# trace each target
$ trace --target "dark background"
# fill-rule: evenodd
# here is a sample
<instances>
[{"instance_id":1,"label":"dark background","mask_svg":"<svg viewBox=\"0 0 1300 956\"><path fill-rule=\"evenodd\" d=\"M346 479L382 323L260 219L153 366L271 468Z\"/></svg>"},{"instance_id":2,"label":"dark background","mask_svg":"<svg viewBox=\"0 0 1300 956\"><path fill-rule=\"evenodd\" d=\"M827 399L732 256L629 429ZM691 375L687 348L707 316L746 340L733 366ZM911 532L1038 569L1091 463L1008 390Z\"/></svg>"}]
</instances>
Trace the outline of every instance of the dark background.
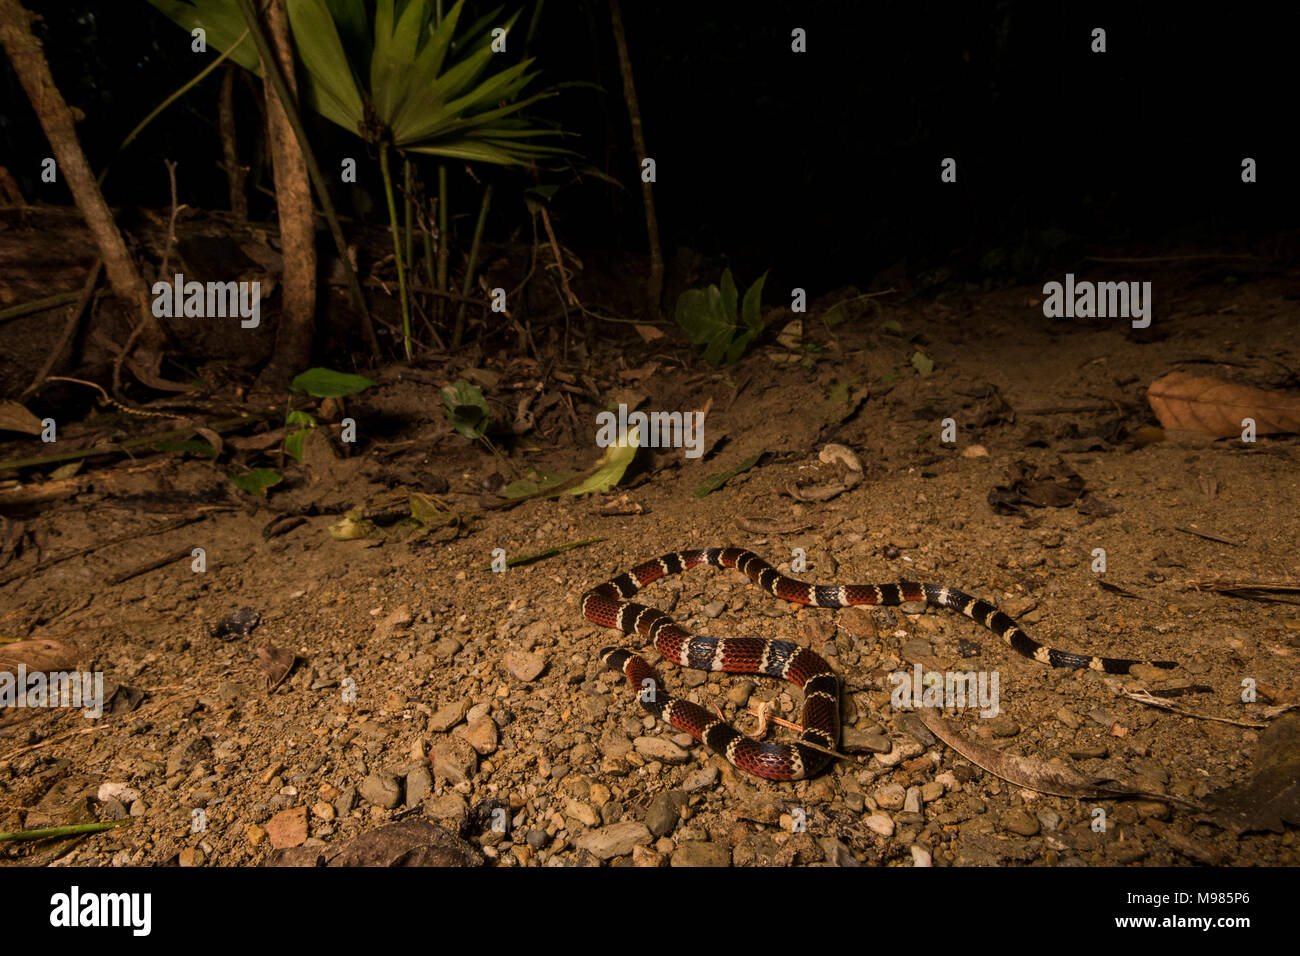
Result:
<instances>
[{"instance_id":1,"label":"dark background","mask_svg":"<svg viewBox=\"0 0 1300 956\"><path fill-rule=\"evenodd\" d=\"M1295 150L1297 17L1268 4L1215 6L1132 3L989 2L952 3L770 2L726 3L624 1L624 14L649 149L659 165L655 193L666 254L682 244L736 268L743 283L770 269L774 279L815 289L858 283L903 259L910 274L940 264L956 277L1026 280L1099 249L1229 251L1295 227L1299 188ZM562 191L553 204L562 239L577 248L645 252L640 190L606 5L598 0L551 0L531 49L546 84L577 80L601 86L567 88L537 111L579 135L567 144L627 185L622 193L591 177ZM26 0L43 17L46 48L62 92L88 116L80 130L93 166L100 169L136 122L212 57L189 53L189 37L141 0ZM228 206L215 121L218 74L214 74L154 123L115 163L105 190L112 205L168 205L163 156L180 161L181 201L210 210ZM0 162L14 173L29 200L69 202L66 191L37 182L36 166L49 149L8 65L0 73ZM521 171L484 170L483 175L511 185L493 209L489 235L500 239L527 222L519 192L532 181ZM362 153L358 140L317 120L314 126L323 159ZM460 230L471 229L478 189L456 174L453 207ZM353 213L383 220L374 157L361 165L373 208L352 202ZM259 121L248 89L240 88L241 146L247 149ZM1242 185L1239 165L1245 155L1257 159L1259 183ZM950 155L958 161L958 183L939 182L939 162ZM1093 26L1107 29L1107 54L1089 52ZM808 54L789 52L795 25L808 31ZM254 217L270 217L270 198L253 196Z\"/></svg>"}]
</instances>

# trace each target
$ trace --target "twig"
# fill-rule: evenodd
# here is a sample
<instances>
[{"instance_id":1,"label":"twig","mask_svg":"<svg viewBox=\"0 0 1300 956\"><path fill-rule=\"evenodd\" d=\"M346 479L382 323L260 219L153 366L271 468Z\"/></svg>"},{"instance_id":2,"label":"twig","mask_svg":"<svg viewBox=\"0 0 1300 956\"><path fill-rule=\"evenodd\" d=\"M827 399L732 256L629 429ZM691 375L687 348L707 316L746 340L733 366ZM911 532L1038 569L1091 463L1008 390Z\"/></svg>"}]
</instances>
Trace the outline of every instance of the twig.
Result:
<instances>
[{"instance_id":1,"label":"twig","mask_svg":"<svg viewBox=\"0 0 1300 956\"><path fill-rule=\"evenodd\" d=\"M1175 526L1174 530L1191 535L1236 547L1243 546L1241 542L1236 541L1214 534L1200 531L1194 529Z\"/></svg>"},{"instance_id":2,"label":"twig","mask_svg":"<svg viewBox=\"0 0 1300 956\"><path fill-rule=\"evenodd\" d=\"M47 569L63 562L92 553L102 548L126 541L153 536L175 530L201 519L205 515L188 515L155 525L152 529L136 530L99 542L87 547L78 549L43 560L33 567L14 572L0 579L0 587L20 577Z\"/></svg>"},{"instance_id":3,"label":"twig","mask_svg":"<svg viewBox=\"0 0 1300 956\"><path fill-rule=\"evenodd\" d=\"M1123 696L1141 703L1188 717L1225 723L1250 728L1267 728L1269 724L1197 713L1179 708L1143 689L1138 691L1121 691Z\"/></svg>"},{"instance_id":4,"label":"twig","mask_svg":"<svg viewBox=\"0 0 1300 956\"><path fill-rule=\"evenodd\" d=\"M566 551L606 540L604 537L597 537L555 547L529 555L508 560L505 566L509 568L524 565L562 553ZM491 571L492 567L490 564L481 568L482 571Z\"/></svg>"},{"instance_id":5,"label":"twig","mask_svg":"<svg viewBox=\"0 0 1300 956\"><path fill-rule=\"evenodd\" d=\"M181 560L191 556L193 548L189 544L182 548L133 568L123 571L108 578L108 584L113 585L118 585L133 578Z\"/></svg>"},{"instance_id":6,"label":"twig","mask_svg":"<svg viewBox=\"0 0 1300 956\"><path fill-rule=\"evenodd\" d=\"M97 257L92 265L78 298L68 316L63 330L58 341L50 353L41 369L20 396L21 400L36 391L53 369L73 339L81 317L93 296L103 264L102 257Z\"/></svg>"},{"instance_id":7,"label":"twig","mask_svg":"<svg viewBox=\"0 0 1300 956\"><path fill-rule=\"evenodd\" d=\"M169 176L171 204L163 255L158 275L164 279L167 275L171 252L175 241L175 223L178 210L177 188L175 172L177 164L172 160L163 159ZM112 385L114 395L121 400L121 369L145 324L141 323L133 329L114 362L113 368Z\"/></svg>"},{"instance_id":8,"label":"twig","mask_svg":"<svg viewBox=\"0 0 1300 956\"><path fill-rule=\"evenodd\" d=\"M135 448L147 446L158 441L183 438L193 432L193 425L140 438L103 446L0 462L0 472L73 460L123 453ZM229 429L270 417L269 413L255 413L217 422L207 426L215 431Z\"/></svg>"}]
</instances>

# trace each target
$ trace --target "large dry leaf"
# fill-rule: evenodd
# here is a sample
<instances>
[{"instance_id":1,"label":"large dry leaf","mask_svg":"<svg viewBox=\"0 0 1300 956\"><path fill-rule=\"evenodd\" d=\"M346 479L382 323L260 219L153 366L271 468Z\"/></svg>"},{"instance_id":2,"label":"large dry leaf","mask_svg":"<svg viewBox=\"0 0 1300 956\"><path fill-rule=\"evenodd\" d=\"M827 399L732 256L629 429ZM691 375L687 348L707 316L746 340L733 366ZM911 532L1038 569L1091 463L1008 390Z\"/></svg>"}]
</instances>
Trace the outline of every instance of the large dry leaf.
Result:
<instances>
[{"instance_id":1,"label":"large dry leaf","mask_svg":"<svg viewBox=\"0 0 1300 956\"><path fill-rule=\"evenodd\" d=\"M1267 830L1278 833L1285 831L1284 823L1300 826L1300 715L1289 714L1278 719L1259 739L1252 757L1252 776L1245 784L1217 791L1207 798L1206 803L1219 810L1219 820L1236 831L1247 832Z\"/></svg>"},{"instance_id":2,"label":"large dry leaf","mask_svg":"<svg viewBox=\"0 0 1300 956\"><path fill-rule=\"evenodd\" d=\"M1141 789L1125 781L1107 777L1085 775L1069 767L1001 752L963 737L951 722L922 707L916 714L926 728L957 752L981 768L1017 786L1044 793L1080 798L1119 799L1141 797L1168 802L1187 803L1170 795Z\"/></svg>"},{"instance_id":3,"label":"large dry leaf","mask_svg":"<svg viewBox=\"0 0 1300 956\"><path fill-rule=\"evenodd\" d=\"M1300 396L1234 384L1210 377L1199 377L1173 371L1148 387L1148 400L1165 430L1189 431L1220 438L1239 436L1243 430L1243 418L1254 419L1256 435L1300 431Z\"/></svg>"},{"instance_id":4,"label":"large dry leaf","mask_svg":"<svg viewBox=\"0 0 1300 956\"><path fill-rule=\"evenodd\" d=\"M25 406L13 401L0 402L0 431L11 431L37 435L41 434L42 430L41 420L28 410Z\"/></svg>"},{"instance_id":5,"label":"large dry leaf","mask_svg":"<svg viewBox=\"0 0 1300 956\"><path fill-rule=\"evenodd\" d=\"M48 639L29 639L0 645L0 670L15 674L20 663L27 672L44 672L73 670L79 660L80 652L76 646Z\"/></svg>"}]
</instances>

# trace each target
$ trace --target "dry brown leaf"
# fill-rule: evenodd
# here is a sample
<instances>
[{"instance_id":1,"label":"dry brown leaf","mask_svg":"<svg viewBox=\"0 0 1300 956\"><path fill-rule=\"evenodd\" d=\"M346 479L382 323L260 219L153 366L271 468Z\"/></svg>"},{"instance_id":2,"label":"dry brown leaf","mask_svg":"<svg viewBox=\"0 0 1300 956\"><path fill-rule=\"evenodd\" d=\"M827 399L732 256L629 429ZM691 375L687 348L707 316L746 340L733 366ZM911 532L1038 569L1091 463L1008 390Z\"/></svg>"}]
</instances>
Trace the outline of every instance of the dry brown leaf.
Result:
<instances>
[{"instance_id":1,"label":"dry brown leaf","mask_svg":"<svg viewBox=\"0 0 1300 956\"><path fill-rule=\"evenodd\" d=\"M0 431L10 431L38 435L42 432L41 420L28 410L25 406L13 401L0 402Z\"/></svg>"},{"instance_id":2,"label":"dry brown leaf","mask_svg":"<svg viewBox=\"0 0 1300 956\"><path fill-rule=\"evenodd\" d=\"M80 652L76 646L47 639L29 639L7 644L0 645L0 671L15 673L20 663L29 672L46 672L72 670L78 662Z\"/></svg>"},{"instance_id":3,"label":"dry brown leaf","mask_svg":"<svg viewBox=\"0 0 1300 956\"><path fill-rule=\"evenodd\" d=\"M1300 431L1300 396L1228 383L1215 378L1192 376L1175 371L1154 382L1148 389L1148 399L1163 427L1168 430L1189 431L1218 438L1235 437L1243 431L1243 418L1254 419L1256 435Z\"/></svg>"}]
</instances>

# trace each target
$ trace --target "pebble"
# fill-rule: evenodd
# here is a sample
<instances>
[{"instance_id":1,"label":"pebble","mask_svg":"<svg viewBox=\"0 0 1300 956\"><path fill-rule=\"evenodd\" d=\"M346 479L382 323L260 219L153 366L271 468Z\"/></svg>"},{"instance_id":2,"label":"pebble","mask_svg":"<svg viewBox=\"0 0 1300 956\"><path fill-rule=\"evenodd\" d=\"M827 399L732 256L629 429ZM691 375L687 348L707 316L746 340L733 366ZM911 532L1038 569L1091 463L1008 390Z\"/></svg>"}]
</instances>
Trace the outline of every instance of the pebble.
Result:
<instances>
[{"instance_id":1,"label":"pebble","mask_svg":"<svg viewBox=\"0 0 1300 956\"><path fill-rule=\"evenodd\" d=\"M182 849L178 856L178 864L182 867L194 867L201 866L205 859L205 855L201 849L193 847Z\"/></svg>"},{"instance_id":2,"label":"pebble","mask_svg":"<svg viewBox=\"0 0 1300 956\"><path fill-rule=\"evenodd\" d=\"M718 767L708 766L689 773L681 785L685 793L693 793L710 789L717 784L720 774Z\"/></svg>"},{"instance_id":3,"label":"pebble","mask_svg":"<svg viewBox=\"0 0 1300 956\"><path fill-rule=\"evenodd\" d=\"M635 846L649 844L652 839L652 835L645 825L634 821L624 821L588 831L573 838L574 845L591 853L600 859L606 860L631 853Z\"/></svg>"},{"instance_id":4,"label":"pebble","mask_svg":"<svg viewBox=\"0 0 1300 956\"><path fill-rule=\"evenodd\" d=\"M898 784L891 783L880 788L876 793L874 798L880 808L891 810L897 810L904 806L906 795L905 788Z\"/></svg>"},{"instance_id":5,"label":"pebble","mask_svg":"<svg viewBox=\"0 0 1300 956\"><path fill-rule=\"evenodd\" d=\"M470 721L465 728L458 728L457 732L482 756L490 755L497 750L499 743L498 731L495 721L489 716L484 715Z\"/></svg>"},{"instance_id":6,"label":"pebble","mask_svg":"<svg viewBox=\"0 0 1300 956\"><path fill-rule=\"evenodd\" d=\"M462 795L453 791L429 800L425 805L425 812L428 817L434 820L446 823L454 822L458 824L468 815L468 804Z\"/></svg>"},{"instance_id":7,"label":"pebble","mask_svg":"<svg viewBox=\"0 0 1300 956\"><path fill-rule=\"evenodd\" d=\"M250 824L245 827L244 833L246 839L253 848L259 846L267 840L268 835L266 830L260 826L255 824Z\"/></svg>"},{"instance_id":8,"label":"pebble","mask_svg":"<svg viewBox=\"0 0 1300 956\"><path fill-rule=\"evenodd\" d=\"M303 845L308 836L308 811L306 806L298 806L279 812L268 821L266 831L273 848L279 849Z\"/></svg>"},{"instance_id":9,"label":"pebble","mask_svg":"<svg viewBox=\"0 0 1300 956\"><path fill-rule=\"evenodd\" d=\"M676 828L680 818L681 811L687 804L687 793L678 790L659 793L651 801L644 819L645 825L656 838L668 835Z\"/></svg>"},{"instance_id":10,"label":"pebble","mask_svg":"<svg viewBox=\"0 0 1300 956\"><path fill-rule=\"evenodd\" d=\"M705 605L702 610L705 616L711 619L715 619L720 616L727 607L726 601L716 600Z\"/></svg>"},{"instance_id":11,"label":"pebble","mask_svg":"<svg viewBox=\"0 0 1300 956\"><path fill-rule=\"evenodd\" d=\"M672 855L670 862L671 867L730 867L732 860L732 855L728 848L720 844L698 840L687 840L681 842Z\"/></svg>"},{"instance_id":12,"label":"pebble","mask_svg":"<svg viewBox=\"0 0 1300 956\"><path fill-rule=\"evenodd\" d=\"M918 755L924 751L924 747L920 744L915 742L896 743L887 753L877 753L874 759L886 767L893 767L905 760Z\"/></svg>"},{"instance_id":13,"label":"pebble","mask_svg":"<svg viewBox=\"0 0 1300 956\"><path fill-rule=\"evenodd\" d=\"M1044 830L1054 830L1058 828L1061 822L1062 818L1059 814L1047 808L1044 808L1037 811L1036 817Z\"/></svg>"},{"instance_id":14,"label":"pebble","mask_svg":"<svg viewBox=\"0 0 1300 956\"><path fill-rule=\"evenodd\" d=\"M910 848L911 855L913 860L913 865L917 867L931 867L933 864L931 853L923 847L917 844L913 844Z\"/></svg>"},{"instance_id":15,"label":"pebble","mask_svg":"<svg viewBox=\"0 0 1300 956\"><path fill-rule=\"evenodd\" d=\"M477 766L477 752L462 737L452 736L434 743L429 751L435 779L442 779L453 785L467 783Z\"/></svg>"},{"instance_id":16,"label":"pebble","mask_svg":"<svg viewBox=\"0 0 1300 956\"><path fill-rule=\"evenodd\" d=\"M1040 828L1039 821L1022 809L1018 808L1013 808L1003 813L1000 819L1000 823L1005 829L1022 836L1028 837L1036 835Z\"/></svg>"},{"instance_id":17,"label":"pebble","mask_svg":"<svg viewBox=\"0 0 1300 956\"><path fill-rule=\"evenodd\" d=\"M649 847L635 846L632 851L632 863L634 867L651 868L664 866L664 859L659 853Z\"/></svg>"},{"instance_id":18,"label":"pebble","mask_svg":"<svg viewBox=\"0 0 1300 956\"><path fill-rule=\"evenodd\" d=\"M999 738L1009 738L1018 735L1021 729L1015 721L1005 715L999 716L989 719L984 724L992 735Z\"/></svg>"},{"instance_id":19,"label":"pebble","mask_svg":"<svg viewBox=\"0 0 1300 956\"><path fill-rule=\"evenodd\" d=\"M412 807L421 804L433 791L434 782L430 767L422 763L418 766L413 768L405 775L405 783L406 805Z\"/></svg>"},{"instance_id":20,"label":"pebble","mask_svg":"<svg viewBox=\"0 0 1300 956\"><path fill-rule=\"evenodd\" d=\"M601 822L601 817L593 807L586 803L569 799L565 804L565 814L585 826L590 827L597 827Z\"/></svg>"},{"instance_id":21,"label":"pebble","mask_svg":"<svg viewBox=\"0 0 1300 956\"><path fill-rule=\"evenodd\" d=\"M670 764L683 764L690 758L690 753L670 740L658 737L637 736L633 742L635 748L637 752L648 759L657 760Z\"/></svg>"},{"instance_id":22,"label":"pebble","mask_svg":"<svg viewBox=\"0 0 1300 956\"><path fill-rule=\"evenodd\" d=\"M895 825L893 821L888 815L880 813L875 813L864 818L865 825L874 832L888 838L893 835L895 829Z\"/></svg>"},{"instance_id":23,"label":"pebble","mask_svg":"<svg viewBox=\"0 0 1300 956\"><path fill-rule=\"evenodd\" d=\"M397 806L401 798L401 788L396 777L388 773L372 773L365 778L360 785L359 790L361 796L373 805L387 809L392 809Z\"/></svg>"},{"instance_id":24,"label":"pebble","mask_svg":"<svg viewBox=\"0 0 1300 956\"><path fill-rule=\"evenodd\" d=\"M97 793L97 799L102 802L112 799L115 799L125 805L141 799L140 792L124 783L114 782L105 782L99 786Z\"/></svg>"},{"instance_id":25,"label":"pebble","mask_svg":"<svg viewBox=\"0 0 1300 956\"><path fill-rule=\"evenodd\" d=\"M517 651L509 651L502 657L502 665L513 677L522 682L529 682L535 680L542 673L546 666L546 662L544 658L534 653Z\"/></svg>"},{"instance_id":26,"label":"pebble","mask_svg":"<svg viewBox=\"0 0 1300 956\"><path fill-rule=\"evenodd\" d=\"M1072 730L1077 729L1081 726L1082 720L1068 708L1062 707L1056 713L1057 720Z\"/></svg>"},{"instance_id":27,"label":"pebble","mask_svg":"<svg viewBox=\"0 0 1300 956\"><path fill-rule=\"evenodd\" d=\"M846 727L841 730L841 749L847 753L864 752L881 754L889 752L893 747L889 737L879 733L864 733L856 728Z\"/></svg>"},{"instance_id":28,"label":"pebble","mask_svg":"<svg viewBox=\"0 0 1300 956\"><path fill-rule=\"evenodd\" d=\"M907 789L903 807L905 812L919 814L922 806L922 792L920 787L916 786L912 786Z\"/></svg>"},{"instance_id":29,"label":"pebble","mask_svg":"<svg viewBox=\"0 0 1300 956\"><path fill-rule=\"evenodd\" d=\"M900 656L908 660L913 660L917 658L928 657L933 655L933 649L931 643L921 638L913 638L904 642L900 649Z\"/></svg>"},{"instance_id":30,"label":"pebble","mask_svg":"<svg viewBox=\"0 0 1300 956\"><path fill-rule=\"evenodd\" d=\"M313 816L324 821L333 821L336 817L336 810L330 803L324 802L318 802L312 806L311 811Z\"/></svg>"},{"instance_id":31,"label":"pebble","mask_svg":"<svg viewBox=\"0 0 1300 956\"><path fill-rule=\"evenodd\" d=\"M747 680L743 680L731 687L726 696L727 701L738 708L744 708L748 703L749 699L756 687L755 683Z\"/></svg>"},{"instance_id":32,"label":"pebble","mask_svg":"<svg viewBox=\"0 0 1300 956\"><path fill-rule=\"evenodd\" d=\"M469 707L469 702L462 698L445 705L433 714L429 721L429 729L434 732L441 733L448 730L460 722L465 716Z\"/></svg>"}]
</instances>

